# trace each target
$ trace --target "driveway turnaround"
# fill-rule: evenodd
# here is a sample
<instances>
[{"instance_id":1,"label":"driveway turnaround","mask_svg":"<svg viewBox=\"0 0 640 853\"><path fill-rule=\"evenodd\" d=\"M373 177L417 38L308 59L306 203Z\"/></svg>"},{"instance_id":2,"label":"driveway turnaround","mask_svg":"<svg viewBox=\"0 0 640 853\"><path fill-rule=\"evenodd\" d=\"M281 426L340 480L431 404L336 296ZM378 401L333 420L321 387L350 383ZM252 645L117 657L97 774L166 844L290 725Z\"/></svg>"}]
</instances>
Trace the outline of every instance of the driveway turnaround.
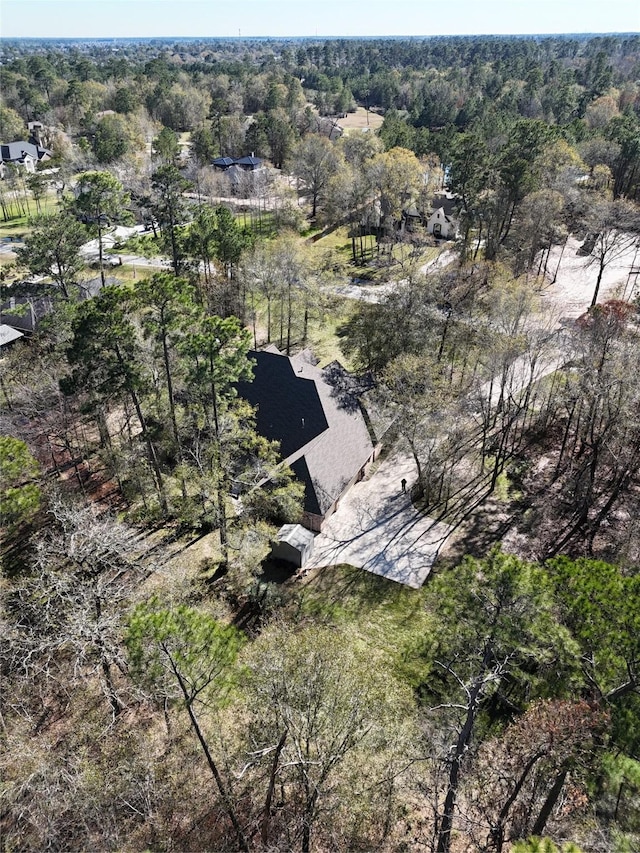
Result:
<instances>
[{"instance_id":1,"label":"driveway turnaround","mask_svg":"<svg viewBox=\"0 0 640 853\"><path fill-rule=\"evenodd\" d=\"M425 581L452 528L416 512L410 500L410 489L416 478L414 462L407 455L395 454L384 462L369 479L356 484L341 500L335 513L325 523L322 532L315 537L313 554L304 569L344 563L373 573L413 588L419 588ZM406 491L401 486L404 479Z\"/></svg>"}]
</instances>

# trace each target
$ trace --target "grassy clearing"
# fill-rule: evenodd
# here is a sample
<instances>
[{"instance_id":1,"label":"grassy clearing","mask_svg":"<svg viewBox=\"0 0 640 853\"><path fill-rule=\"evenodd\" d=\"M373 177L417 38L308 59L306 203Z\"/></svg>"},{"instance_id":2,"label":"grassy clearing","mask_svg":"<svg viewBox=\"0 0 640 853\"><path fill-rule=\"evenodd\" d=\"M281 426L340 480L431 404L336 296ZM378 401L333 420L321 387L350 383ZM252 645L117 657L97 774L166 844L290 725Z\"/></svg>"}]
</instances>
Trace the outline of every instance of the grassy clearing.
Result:
<instances>
[{"instance_id":1,"label":"grassy clearing","mask_svg":"<svg viewBox=\"0 0 640 853\"><path fill-rule=\"evenodd\" d=\"M337 334L337 328L349 318L352 308L348 300L336 298L330 300L325 309L310 318L308 333L308 343L319 362L319 366L323 367L335 360L340 361L348 370L353 367L340 349L340 340Z\"/></svg>"},{"instance_id":2,"label":"grassy clearing","mask_svg":"<svg viewBox=\"0 0 640 853\"><path fill-rule=\"evenodd\" d=\"M278 231L273 211L259 211L251 208L247 210L234 211L236 222L246 231L258 237L269 238L276 236Z\"/></svg>"},{"instance_id":3,"label":"grassy clearing","mask_svg":"<svg viewBox=\"0 0 640 853\"><path fill-rule=\"evenodd\" d=\"M4 253L0 255L0 269L5 269L5 274L7 274L6 268L11 266L15 262L16 258L14 254Z\"/></svg>"},{"instance_id":4,"label":"grassy clearing","mask_svg":"<svg viewBox=\"0 0 640 853\"><path fill-rule=\"evenodd\" d=\"M345 254L348 261L351 257L351 239L348 235L348 226L341 226L318 240L309 244L312 250L323 250L321 251L333 250ZM308 234L311 236L312 232Z\"/></svg>"},{"instance_id":5,"label":"grassy clearing","mask_svg":"<svg viewBox=\"0 0 640 853\"><path fill-rule=\"evenodd\" d=\"M368 111L363 107L358 107L354 113L348 113L345 118L339 120L339 125L344 129L346 133L355 132L360 132L369 128L369 132L373 132L381 127L383 122L383 116L375 112Z\"/></svg>"},{"instance_id":6,"label":"grassy clearing","mask_svg":"<svg viewBox=\"0 0 640 853\"><path fill-rule=\"evenodd\" d=\"M369 279L373 277L375 271L372 266L356 264L353 263L353 254L352 241L349 235L349 230L347 226L343 226L336 229L325 236L313 242L308 243L311 253L323 261L329 253L333 255L337 264L344 267L346 275L354 277ZM366 237L369 252L373 253L375 249L375 237Z\"/></svg>"},{"instance_id":7,"label":"grassy clearing","mask_svg":"<svg viewBox=\"0 0 640 853\"><path fill-rule=\"evenodd\" d=\"M48 195L40 201L40 209L37 208L35 202L29 199L28 209L25 201L19 204L14 200L8 200L5 206L7 218L0 222L0 238L20 239L31 232L30 219L41 213L55 213L59 208L59 198L55 195Z\"/></svg>"},{"instance_id":8,"label":"grassy clearing","mask_svg":"<svg viewBox=\"0 0 640 853\"><path fill-rule=\"evenodd\" d=\"M294 306L291 347L293 353L308 346L319 361L319 366L323 367L334 360L338 360L349 369L351 365L341 351L336 329L350 317L354 305L353 301L320 293L317 298L312 299L309 308L307 334L306 340L302 340L303 322L303 307L300 302ZM259 294L255 294L253 305L256 316L256 334L258 346L267 344L267 302ZM280 302L274 298L271 308L271 342L284 351L285 341L280 339ZM247 321L247 327L253 329L252 321ZM286 336L286 327L283 327L283 335ZM248 304L247 311L252 310Z\"/></svg>"},{"instance_id":9,"label":"grassy clearing","mask_svg":"<svg viewBox=\"0 0 640 853\"><path fill-rule=\"evenodd\" d=\"M353 246L348 227L344 226L309 244L313 253L323 256L330 252L334 254L338 263L344 265L346 275L373 283L384 283L391 280L398 280L408 277L410 269L417 268L433 261L443 249L432 245L414 246L408 243L399 242L389 247L378 246L374 237L370 234L362 238L362 244L365 257L364 263L360 259L360 240L356 240L357 263L353 263Z\"/></svg>"},{"instance_id":10,"label":"grassy clearing","mask_svg":"<svg viewBox=\"0 0 640 853\"><path fill-rule=\"evenodd\" d=\"M352 630L366 644L388 657L397 675L415 687L424 681L428 674L428 653L433 644L433 623L425 607L423 590L413 590L367 572L346 565L313 571L304 583L292 585L288 610L292 621L310 620L323 625L334 625Z\"/></svg>"},{"instance_id":11,"label":"grassy clearing","mask_svg":"<svg viewBox=\"0 0 640 853\"><path fill-rule=\"evenodd\" d=\"M144 280L148 278L158 271L156 268L124 264L117 267L116 271L113 274L124 283L133 283L137 281Z\"/></svg>"}]
</instances>

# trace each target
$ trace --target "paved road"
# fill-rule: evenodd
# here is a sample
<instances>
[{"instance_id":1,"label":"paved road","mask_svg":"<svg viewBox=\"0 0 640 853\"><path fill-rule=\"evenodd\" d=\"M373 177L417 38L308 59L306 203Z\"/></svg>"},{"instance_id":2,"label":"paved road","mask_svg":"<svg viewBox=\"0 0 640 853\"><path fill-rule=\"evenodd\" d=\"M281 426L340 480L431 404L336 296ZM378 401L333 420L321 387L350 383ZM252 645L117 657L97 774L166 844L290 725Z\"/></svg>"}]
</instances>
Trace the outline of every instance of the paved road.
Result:
<instances>
[{"instance_id":1,"label":"paved road","mask_svg":"<svg viewBox=\"0 0 640 853\"><path fill-rule=\"evenodd\" d=\"M24 243L18 240L14 240L10 238L0 238L0 254L14 254L16 249L24 247Z\"/></svg>"},{"instance_id":2,"label":"paved road","mask_svg":"<svg viewBox=\"0 0 640 853\"><path fill-rule=\"evenodd\" d=\"M114 267L121 264L126 264L157 269L169 269L171 265L170 259L162 256L152 257L147 257L135 254L112 251L116 243L136 234L144 233L143 226L126 227L118 225L114 230L104 234L102 239L103 249L103 257L105 265ZM99 259L99 250L98 239L96 238L81 246L80 255L88 262L96 263Z\"/></svg>"},{"instance_id":3,"label":"paved road","mask_svg":"<svg viewBox=\"0 0 640 853\"><path fill-rule=\"evenodd\" d=\"M416 478L415 464L409 456L397 453L385 461L370 479L357 483L342 499L337 510L325 523L323 531L316 536L313 555L305 568L320 567L345 563L418 589L425 581L452 528L418 513L411 504L409 494L401 491L401 480L405 478L410 485Z\"/></svg>"}]
</instances>

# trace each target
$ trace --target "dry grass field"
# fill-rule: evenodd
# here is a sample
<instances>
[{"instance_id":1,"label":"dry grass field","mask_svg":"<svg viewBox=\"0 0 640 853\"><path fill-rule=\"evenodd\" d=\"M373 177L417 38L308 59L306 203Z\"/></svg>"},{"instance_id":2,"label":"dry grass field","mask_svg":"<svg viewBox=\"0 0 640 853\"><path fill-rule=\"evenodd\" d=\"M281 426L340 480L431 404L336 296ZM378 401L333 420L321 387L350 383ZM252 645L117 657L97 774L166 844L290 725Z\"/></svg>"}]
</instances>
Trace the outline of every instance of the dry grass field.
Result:
<instances>
[{"instance_id":1,"label":"dry grass field","mask_svg":"<svg viewBox=\"0 0 640 853\"><path fill-rule=\"evenodd\" d=\"M355 113L348 113L345 118L339 120L338 124L348 133L357 130L363 130L368 128L372 131L377 130L382 124L383 120L383 116L375 112L369 111L362 107L358 107Z\"/></svg>"}]
</instances>

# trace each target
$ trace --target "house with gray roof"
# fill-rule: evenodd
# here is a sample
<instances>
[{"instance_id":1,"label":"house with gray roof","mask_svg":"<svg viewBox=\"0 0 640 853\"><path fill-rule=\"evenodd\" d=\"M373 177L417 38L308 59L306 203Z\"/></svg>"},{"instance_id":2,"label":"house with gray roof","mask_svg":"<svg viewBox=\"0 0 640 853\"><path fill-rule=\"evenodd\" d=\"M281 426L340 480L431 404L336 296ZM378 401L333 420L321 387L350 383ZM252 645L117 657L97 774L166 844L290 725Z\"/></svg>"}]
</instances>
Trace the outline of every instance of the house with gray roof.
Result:
<instances>
[{"instance_id":1,"label":"house with gray roof","mask_svg":"<svg viewBox=\"0 0 640 853\"><path fill-rule=\"evenodd\" d=\"M29 338L35 332L41 320L53 310L53 302L48 295L30 297L26 296L11 296L0 305L0 323L11 327Z\"/></svg>"},{"instance_id":2,"label":"house with gray roof","mask_svg":"<svg viewBox=\"0 0 640 853\"><path fill-rule=\"evenodd\" d=\"M37 164L50 159L51 155L50 151L42 147L34 141L16 141L6 144L0 144L0 177L4 177L6 165L10 164L22 167L28 172L35 173Z\"/></svg>"},{"instance_id":3,"label":"house with gray roof","mask_svg":"<svg viewBox=\"0 0 640 853\"><path fill-rule=\"evenodd\" d=\"M258 433L270 440L279 442L281 457L305 486L303 525L312 531L320 531L323 523L336 509L341 498L353 484L363 478L379 451L357 399L344 392L344 387L335 383L336 364L322 370L316 366L308 351L290 357L280 353L274 346L250 354L255 363L253 382L238 383L238 393L256 408L256 424Z\"/></svg>"}]
</instances>

